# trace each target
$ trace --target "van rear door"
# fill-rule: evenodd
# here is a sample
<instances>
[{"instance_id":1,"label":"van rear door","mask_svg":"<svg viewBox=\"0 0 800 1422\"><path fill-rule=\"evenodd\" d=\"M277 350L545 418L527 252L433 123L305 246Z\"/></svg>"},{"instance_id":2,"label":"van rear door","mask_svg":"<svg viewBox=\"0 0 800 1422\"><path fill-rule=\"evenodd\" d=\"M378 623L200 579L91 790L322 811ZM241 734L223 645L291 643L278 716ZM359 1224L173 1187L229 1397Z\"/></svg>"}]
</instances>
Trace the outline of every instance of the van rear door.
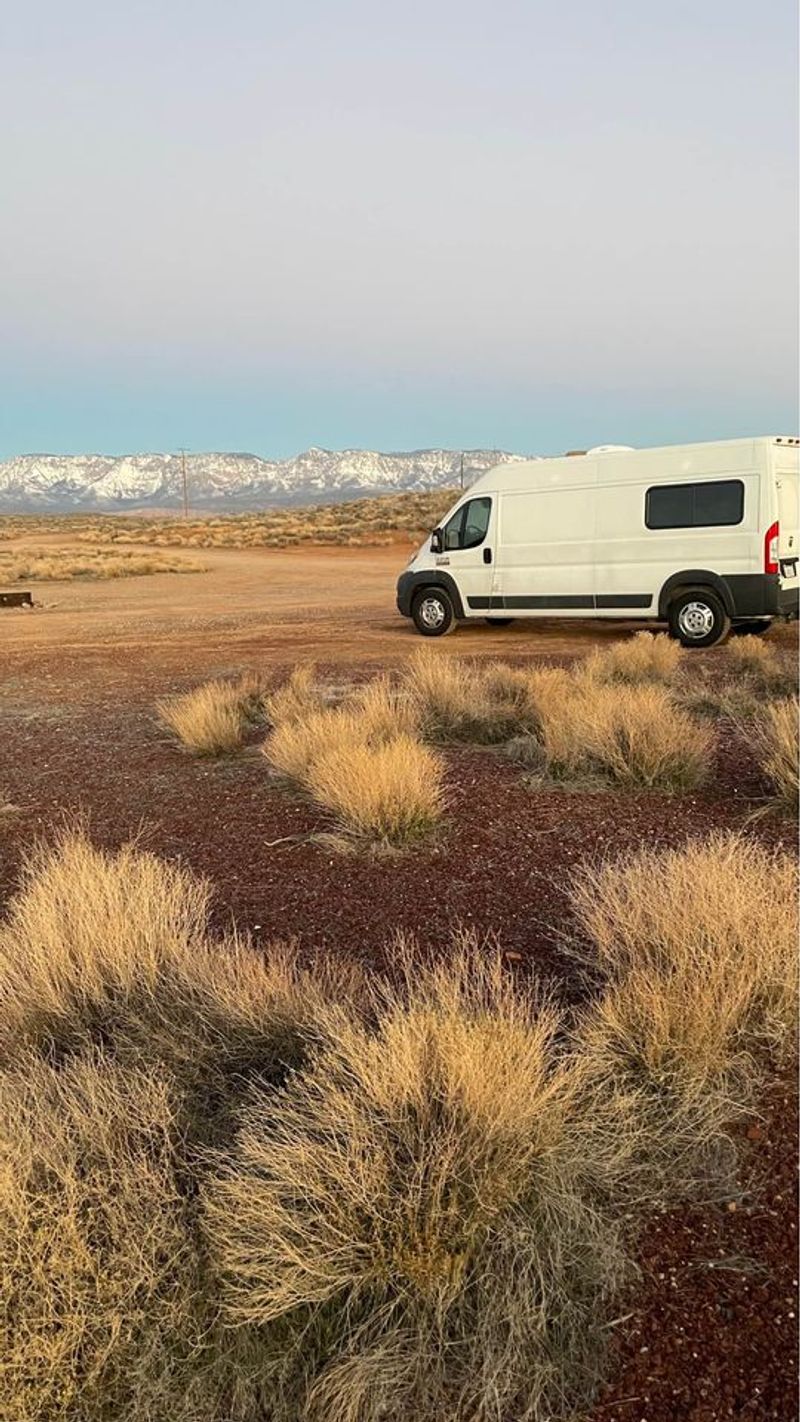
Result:
<instances>
[{"instance_id":1,"label":"van rear door","mask_svg":"<svg viewBox=\"0 0 800 1422\"><path fill-rule=\"evenodd\" d=\"M795 467L780 466L775 470L775 482L777 494L777 510L779 526L778 555L781 591L796 591L798 587L798 571L800 556L800 466L800 456L795 456Z\"/></svg>"}]
</instances>

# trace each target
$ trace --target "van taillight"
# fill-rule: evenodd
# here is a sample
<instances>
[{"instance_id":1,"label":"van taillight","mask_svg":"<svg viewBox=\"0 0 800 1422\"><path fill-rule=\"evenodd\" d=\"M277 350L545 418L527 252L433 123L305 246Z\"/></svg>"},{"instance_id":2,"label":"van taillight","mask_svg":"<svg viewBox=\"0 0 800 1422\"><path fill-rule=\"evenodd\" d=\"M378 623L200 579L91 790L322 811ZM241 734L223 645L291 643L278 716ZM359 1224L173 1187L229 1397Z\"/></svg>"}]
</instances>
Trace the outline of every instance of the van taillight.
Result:
<instances>
[{"instance_id":1,"label":"van taillight","mask_svg":"<svg viewBox=\"0 0 800 1422\"><path fill-rule=\"evenodd\" d=\"M779 535L779 524L777 520L770 526L765 535L764 544L764 573L769 574L777 574L779 570L779 557L778 553Z\"/></svg>"}]
</instances>

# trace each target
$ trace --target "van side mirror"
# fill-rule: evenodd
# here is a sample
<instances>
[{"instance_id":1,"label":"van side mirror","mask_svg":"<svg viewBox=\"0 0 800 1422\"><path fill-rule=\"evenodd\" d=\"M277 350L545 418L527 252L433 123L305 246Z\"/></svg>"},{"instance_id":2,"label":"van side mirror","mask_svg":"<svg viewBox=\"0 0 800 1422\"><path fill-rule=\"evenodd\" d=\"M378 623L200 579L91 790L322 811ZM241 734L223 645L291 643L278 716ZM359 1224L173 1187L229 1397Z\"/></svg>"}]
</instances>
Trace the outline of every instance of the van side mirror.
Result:
<instances>
[{"instance_id":1,"label":"van side mirror","mask_svg":"<svg viewBox=\"0 0 800 1422\"><path fill-rule=\"evenodd\" d=\"M441 553L442 549L442 531L439 527L433 530L431 535L430 546L430 550L435 553Z\"/></svg>"}]
</instances>

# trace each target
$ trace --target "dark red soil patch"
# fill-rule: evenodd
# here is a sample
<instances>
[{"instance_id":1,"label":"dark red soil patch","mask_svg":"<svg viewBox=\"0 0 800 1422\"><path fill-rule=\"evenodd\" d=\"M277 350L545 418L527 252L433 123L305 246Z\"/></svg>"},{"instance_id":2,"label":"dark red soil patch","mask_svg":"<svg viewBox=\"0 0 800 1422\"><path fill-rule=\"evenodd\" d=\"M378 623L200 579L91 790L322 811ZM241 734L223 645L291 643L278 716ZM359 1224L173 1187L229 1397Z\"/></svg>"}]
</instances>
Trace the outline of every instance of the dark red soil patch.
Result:
<instances>
[{"instance_id":1,"label":"dark red soil patch","mask_svg":"<svg viewBox=\"0 0 800 1422\"><path fill-rule=\"evenodd\" d=\"M567 892L570 870L588 856L607 856L647 844L674 845L714 829L746 828L767 843L794 848L794 824L773 814L751 818L767 793L743 738L730 726L721 726L714 778L700 792L681 797L526 789L519 770L497 752L458 748L446 752L448 821L436 844L391 858L336 854L306 837L330 826L323 813L273 781L256 745L228 762L204 762L185 755L156 723L150 703L110 698L6 713L2 721L2 789L17 808L0 816L0 903L13 889L26 848L68 818L85 814L96 841L113 846L140 831L148 847L207 875L214 883L217 927L234 922L260 940L297 937L301 952L324 948L383 964L394 931L412 932L432 951L443 947L457 924L496 934L522 964L557 977L569 995L581 990L557 944L570 927ZM795 1228L793 1106L777 1096L758 1140L752 1143L760 1186L735 1212L715 1207L661 1217L649 1230L640 1250L644 1281L628 1305L633 1316L615 1331L613 1384L592 1414L591 1422L713 1422L726 1418L796 1420L792 1342L795 1331Z\"/></svg>"}]
</instances>

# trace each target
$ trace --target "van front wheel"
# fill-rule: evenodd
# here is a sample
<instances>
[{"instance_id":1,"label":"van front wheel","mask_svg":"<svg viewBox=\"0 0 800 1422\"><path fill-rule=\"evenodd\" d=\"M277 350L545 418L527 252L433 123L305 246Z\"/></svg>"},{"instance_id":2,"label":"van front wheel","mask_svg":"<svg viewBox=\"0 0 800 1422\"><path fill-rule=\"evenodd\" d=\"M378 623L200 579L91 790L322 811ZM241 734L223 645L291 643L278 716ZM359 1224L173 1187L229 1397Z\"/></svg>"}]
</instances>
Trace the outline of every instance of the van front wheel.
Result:
<instances>
[{"instance_id":1,"label":"van front wheel","mask_svg":"<svg viewBox=\"0 0 800 1422\"><path fill-rule=\"evenodd\" d=\"M730 633L730 619L719 597L707 587L683 590L668 607L669 633L684 646L691 648L707 648L720 642Z\"/></svg>"},{"instance_id":2,"label":"van front wheel","mask_svg":"<svg viewBox=\"0 0 800 1422\"><path fill-rule=\"evenodd\" d=\"M417 630L421 635L431 637L444 635L452 630L456 621L454 607L446 590L440 587L427 587L419 590L413 600L411 614Z\"/></svg>"}]
</instances>

